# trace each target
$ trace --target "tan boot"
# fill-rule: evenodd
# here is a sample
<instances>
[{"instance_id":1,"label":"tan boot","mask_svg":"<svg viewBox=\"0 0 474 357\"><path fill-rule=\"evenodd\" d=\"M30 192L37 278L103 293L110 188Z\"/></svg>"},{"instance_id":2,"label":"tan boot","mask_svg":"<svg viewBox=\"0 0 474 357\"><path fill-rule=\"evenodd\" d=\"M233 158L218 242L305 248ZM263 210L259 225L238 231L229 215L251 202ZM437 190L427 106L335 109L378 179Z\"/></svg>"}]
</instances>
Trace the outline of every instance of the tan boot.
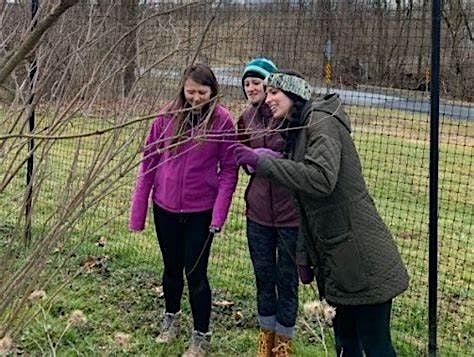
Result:
<instances>
[{"instance_id":1,"label":"tan boot","mask_svg":"<svg viewBox=\"0 0 474 357\"><path fill-rule=\"evenodd\" d=\"M284 357L291 356L291 338L284 336L276 334L275 337L274 343L274 347L272 350L273 353L272 356L277 357Z\"/></svg>"},{"instance_id":2,"label":"tan boot","mask_svg":"<svg viewBox=\"0 0 474 357\"><path fill-rule=\"evenodd\" d=\"M271 357L272 355L272 350L274 346L275 334L275 332L270 330L265 329L261 329L258 338L258 346L257 357Z\"/></svg>"}]
</instances>

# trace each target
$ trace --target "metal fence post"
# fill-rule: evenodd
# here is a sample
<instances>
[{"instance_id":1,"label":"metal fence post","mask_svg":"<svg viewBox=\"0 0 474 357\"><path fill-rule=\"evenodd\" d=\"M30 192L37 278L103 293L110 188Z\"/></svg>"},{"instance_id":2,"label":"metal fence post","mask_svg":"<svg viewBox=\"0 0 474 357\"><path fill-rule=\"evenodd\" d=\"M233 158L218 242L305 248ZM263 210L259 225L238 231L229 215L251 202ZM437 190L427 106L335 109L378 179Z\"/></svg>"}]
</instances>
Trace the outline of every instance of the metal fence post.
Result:
<instances>
[{"instance_id":1,"label":"metal fence post","mask_svg":"<svg viewBox=\"0 0 474 357\"><path fill-rule=\"evenodd\" d=\"M34 157L33 152L35 143L33 138L30 138L28 142L28 148L29 156L27 162L26 184L27 190L27 194L25 208L25 243L28 245L31 241L31 214L33 181ZM33 84L36 73L37 65L36 56L34 56L29 69L30 91L29 104L32 105L33 101ZM36 21L35 17L39 6L39 0L32 0L31 4L32 24L32 30L36 25ZM28 119L29 132L33 133L35 126L35 112L33 108Z\"/></svg>"},{"instance_id":2,"label":"metal fence post","mask_svg":"<svg viewBox=\"0 0 474 357\"><path fill-rule=\"evenodd\" d=\"M440 0L433 0L432 7L432 35L431 58L431 99L430 103L431 107L430 116L430 168L429 191L429 281L428 303L429 335L428 352L429 356L433 357L437 355L437 320L438 254L438 183L439 161L439 86L440 64Z\"/></svg>"}]
</instances>

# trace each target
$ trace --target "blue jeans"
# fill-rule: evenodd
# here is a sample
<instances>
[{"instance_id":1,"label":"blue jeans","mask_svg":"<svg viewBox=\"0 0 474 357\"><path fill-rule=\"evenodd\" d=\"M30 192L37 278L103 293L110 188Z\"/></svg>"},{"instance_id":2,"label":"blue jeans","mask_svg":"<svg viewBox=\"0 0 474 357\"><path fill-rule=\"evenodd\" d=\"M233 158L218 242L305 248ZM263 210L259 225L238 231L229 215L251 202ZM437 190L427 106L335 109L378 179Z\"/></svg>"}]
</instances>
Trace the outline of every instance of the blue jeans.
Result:
<instances>
[{"instance_id":1,"label":"blue jeans","mask_svg":"<svg viewBox=\"0 0 474 357\"><path fill-rule=\"evenodd\" d=\"M298 233L298 227L280 228L261 225L247 218L247 234L249 250L256 278L257 298L257 307L260 327L275 331L281 335L293 337L298 305L298 281L295 261L296 241Z\"/></svg>"},{"instance_id":2,"label":"blue jeans","mask_svg":"<svg viewBox=\"0 0 474 357\"><path fill-rule=\"evenodd\" d=\"M390 333L390 320L392 299L385 303L369 305L358 305L354 306L336 305L336 315L333 324L335 335L337 357L341 355L345 357L362 357L364 350L366 357L392 357L397 356L392 345Z\"/></svg>"}]
</instances>

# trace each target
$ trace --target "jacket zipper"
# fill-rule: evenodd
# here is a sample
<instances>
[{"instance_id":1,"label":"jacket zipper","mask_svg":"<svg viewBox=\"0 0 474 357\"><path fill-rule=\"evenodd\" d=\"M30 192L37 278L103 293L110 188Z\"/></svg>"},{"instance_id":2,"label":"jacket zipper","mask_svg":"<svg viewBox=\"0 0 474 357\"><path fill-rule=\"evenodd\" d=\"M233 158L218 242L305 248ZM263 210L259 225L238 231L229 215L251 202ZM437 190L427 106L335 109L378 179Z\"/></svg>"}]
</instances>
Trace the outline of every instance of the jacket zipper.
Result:
<instances>
[{"instance_id":1,"label":"jacket zipper","mask_svg":"<svg viewBox=\"0 0 474 357\"><path fill-rule=\"evenodd\" d=\"M182 159L182 163L179 167L179 183L178 187L180 191L179 194L179 201L178 199L179 205L178 204L179 209L179 213L183 213L183 203L182 205L183 199L183 175L184 177L183 173L185 166L186 168L186 163L188 156L188 152L184 152L184 156ZM183 148L182 146L183 151L185 150L184 146Z\"/></svg>"},{"instance_id":2,"label":"jacket zipper","mask_svg":"<svg viewBox=\"0 0 474 357\"><path fill-rule=\"evenodd\" d=\"M276 221L273 202L272 185L271 181L269 180L267 180L268 184L268 188L270 205L270 216L272 225L275 226L276 222ZM263 137L263 144L264 148L267 148L267 137L265 132L265 134ZM268 129L268 122L265 122L265 118L264 120L264 124L266 129Z\"/></svg>"}]
</instances>

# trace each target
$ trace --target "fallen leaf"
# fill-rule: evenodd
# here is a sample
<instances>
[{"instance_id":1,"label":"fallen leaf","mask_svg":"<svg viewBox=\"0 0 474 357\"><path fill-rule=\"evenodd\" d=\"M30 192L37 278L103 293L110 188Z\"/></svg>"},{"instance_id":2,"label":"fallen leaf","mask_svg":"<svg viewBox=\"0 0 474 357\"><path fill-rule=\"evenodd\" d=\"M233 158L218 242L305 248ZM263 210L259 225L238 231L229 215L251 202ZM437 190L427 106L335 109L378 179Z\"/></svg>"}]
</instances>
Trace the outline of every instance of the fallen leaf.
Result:
<instances>
[{"instance_id":1,"label":"fallen leaf","mask_svg":"<svg viewBox=\"0 0 474 357\"><path fill-rule=\"evenodd\" d=\"M114 335L114 340L117 345L121 347L126 347L129 345L131 336L128 334L120 332L116 332Z\"/></svg>"},{"instance_id":2,"label":"fallen leaf","mask_svg":"<svg viewBox=\"0 0 474 357\"><path fill-rule=\"evenodd\" d=\"M33 303L40 300L44 300L46 297L46 292L43 290L34 290L28 297L28 302L29 300L32 304Z\"/></svg>"},{"instance_id":3,"label":"fallen leaf","mask_svg":"<svg viewBox=\"0 0 474 357\"><path fill-rule=\"evenodd\" d=\"M224 307L225 308L229 308L235 305L236 304L232 301L225 300L221 300L219 301L215 301L214 304L216 306Z\"/></svg>"},{"instance_id":4,"label":"fallen leaf","mask_svg":"<svg viewBox=\"0 0 474 357\"><path fill-rule=\"evenodd\" d=\"M8 335L7 335L0 339L0 353L1 355L6 354L13 348L13 342L12 338Z\"/></svg>"},{"instance_id":5,"label":"fallen leaf","mask_svg":"<svg viewBox=\"0 0 474 357\"><path fill-rule=\"evenodd\" d=\"M234 313L234 318L236 322L236 323L240 323L244 318L244 316L242 312L238 311Z\"/></svg>"},{"instance_id":6,"label":"fallen leaf","mask_svg":"<svg viewBox=\"0 0 474 357\"><path fill-rule=\"evenodd\" d=\"M157 286L153 287L153 290L158 296L160 298L164 297L163 287L161 286Z\"/></svg>"},{"instance_id":7,"label":"fallen leaf","mask_svg":"<svg viewBox=\"0 0 474 357\"><path fill-rule=\"evenodd\" d=\"M97 241L95 244L100 247L104 247L107 243L107 238L105 236L101 236Z\"/></svg>"}]
</instances>

